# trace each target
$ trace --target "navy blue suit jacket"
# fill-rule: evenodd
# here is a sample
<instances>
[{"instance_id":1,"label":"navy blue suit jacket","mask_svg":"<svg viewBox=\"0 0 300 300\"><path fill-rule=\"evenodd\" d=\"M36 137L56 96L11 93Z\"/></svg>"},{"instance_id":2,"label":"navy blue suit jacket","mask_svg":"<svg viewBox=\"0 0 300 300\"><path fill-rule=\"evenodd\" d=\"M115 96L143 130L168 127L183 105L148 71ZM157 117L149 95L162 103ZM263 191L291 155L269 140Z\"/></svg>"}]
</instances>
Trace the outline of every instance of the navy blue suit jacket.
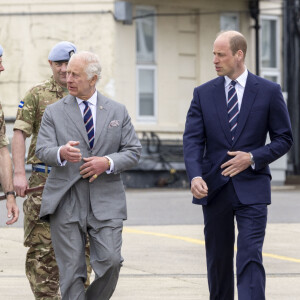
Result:
<instances>
[{"instance_id":1,"label":"navy blue suit jacket","mask_svg":"<svg viewBox=\"0 0 300 300\"><path fill-rule=\"evenodd\" d=\"M219 77L200 86L195 88L192 102L187 115L186 125L183 139L186 170L190 180L197 176L202 176L208 186L208 197L200 199L193 198L193 203L205 205L223 185L227 183L229 178L222 175L220 165L232 158L227 155L227 151L243 151L252 153L255 161L255 170L250 167L232 178L232 182L239 200L244 204L271 203L270 183L271 177L270 170L268 165L286 153L290 148L293 142L290 120L286 105L279 85L254 75L249 71L242 101L234 142L232 142L228 119L224 81L224 77ZM270 144L265 144L268 132L271 140Z\"/></svg>"}]
</instances>

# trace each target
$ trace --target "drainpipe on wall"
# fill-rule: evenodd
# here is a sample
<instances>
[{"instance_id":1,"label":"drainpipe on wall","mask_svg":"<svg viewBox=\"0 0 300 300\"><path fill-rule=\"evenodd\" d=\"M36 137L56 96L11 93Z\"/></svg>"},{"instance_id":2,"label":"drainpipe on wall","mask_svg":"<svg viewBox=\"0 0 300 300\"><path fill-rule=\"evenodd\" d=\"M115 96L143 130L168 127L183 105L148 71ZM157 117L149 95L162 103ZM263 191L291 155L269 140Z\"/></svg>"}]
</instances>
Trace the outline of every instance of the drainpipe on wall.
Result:
<instances>
[{"instance_id":1,"label":"drainpipe on wall","mask_svg":"<svg viewBox=\"0 0 300 300\"><path fill-rule=\"evenodd\" d=\"M255 24L253 27L255 30L255 45L256 63L256 75L260 76L259 75L260 71L259 60L259 28L260 30L259 21L259 0L249 0L249 9L251 17L255 20Z\"/></svg>"}]
</instances>

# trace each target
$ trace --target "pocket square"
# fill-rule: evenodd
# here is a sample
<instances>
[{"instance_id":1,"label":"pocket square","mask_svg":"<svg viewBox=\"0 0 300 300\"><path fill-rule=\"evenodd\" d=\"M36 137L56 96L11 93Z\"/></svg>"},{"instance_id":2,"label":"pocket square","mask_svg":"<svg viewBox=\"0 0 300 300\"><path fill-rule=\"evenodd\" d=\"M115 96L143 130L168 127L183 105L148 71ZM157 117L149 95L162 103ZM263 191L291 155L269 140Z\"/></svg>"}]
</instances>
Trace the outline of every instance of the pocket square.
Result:
<instances>
[{"instance_id":1,"label":"pocket square","mask_svg":"<svg viewBox=\"0 0 300 300\"><path fill-rule=\"evenodd\" d=\"M116 127L117 127L121 124L119 124L119 120L112 120L109 124L109 128Z\"/></svg>"}]
</instances>

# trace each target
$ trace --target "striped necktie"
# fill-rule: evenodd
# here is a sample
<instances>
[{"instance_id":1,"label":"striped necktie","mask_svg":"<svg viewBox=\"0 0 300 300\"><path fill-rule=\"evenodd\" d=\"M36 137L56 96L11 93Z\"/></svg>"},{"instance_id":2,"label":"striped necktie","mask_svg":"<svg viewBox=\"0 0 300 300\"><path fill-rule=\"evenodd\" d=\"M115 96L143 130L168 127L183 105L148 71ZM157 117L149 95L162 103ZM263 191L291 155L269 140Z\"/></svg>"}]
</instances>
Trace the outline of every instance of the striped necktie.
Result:
<instances>
[{"instance_id":1,"label":"striped necktie","mask_svg":"<svg viewBox=\"0 0 300 300\"><path fill-rule=\"evenodd\" d=\"M88 101L83 101L83 102L85 106L83 115L85 127L87 132L90 147L92 150L94 143L94 126L92 114L91 110L89 106Z\"/></svg>"},{"instance_id":2,"label":"striped necktie","mask_svg":"<svg viewBox=\"0 0 300 300\"><path fill-rule=\"evenodd\" d=\"M235 90L236 81L231 81L229 88L228 95L227 105L228 111L228 116L230 128L231 133L232 141L234 140L234 135L236 130L238 118L239 110L238 105L238 101L236 89Z\"/></svg>"}]
</instances>

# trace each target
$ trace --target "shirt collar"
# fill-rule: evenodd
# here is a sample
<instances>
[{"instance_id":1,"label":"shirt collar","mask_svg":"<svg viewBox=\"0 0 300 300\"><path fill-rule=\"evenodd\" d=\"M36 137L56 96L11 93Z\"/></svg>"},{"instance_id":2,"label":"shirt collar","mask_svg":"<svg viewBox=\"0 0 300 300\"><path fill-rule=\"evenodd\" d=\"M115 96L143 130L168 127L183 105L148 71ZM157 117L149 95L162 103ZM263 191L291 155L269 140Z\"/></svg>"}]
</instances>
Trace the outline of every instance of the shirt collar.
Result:
<instances>
[{"instance_id":1,"label":"shirt collar","mask_svg":"<svg viewBox=\"0 0 300 300\"><path fill-rule=\"evenodd\" d=\"M245 88L248 74L248 71L246 67L245 70L235 81L244 88ZM225 78L225 87L228 87L232 80L233 79L231 79L227 76L223 77Z\"/></svg>"},{"instance_id":2,"label":"shirt collar","mask_svg":"<svg viewBox=\"0 0 300 300\"><path fill-rule=\"evenodd\" d=\"M88 103L91 104L95 106L97 105L97 90L95 90L94 94L87 100L85 101L90 102ZM84 100L80 99L81 98L76 97L76 99L78 103L79 106Z\"/></svg>"},{"instance_id":3,"label":"shirt collar","mask_svg":"<svg viewBox=\"0 0 300 300\"><path fill-rule=\"evenodd\" d=\"M58 93L63 92L68 93L68 89L65 87L60 86L54 79L53 74L50 78L49 83L50 81L50 86L49 90L55 92L60 92Z\"/></svg>"}]
</instances>

